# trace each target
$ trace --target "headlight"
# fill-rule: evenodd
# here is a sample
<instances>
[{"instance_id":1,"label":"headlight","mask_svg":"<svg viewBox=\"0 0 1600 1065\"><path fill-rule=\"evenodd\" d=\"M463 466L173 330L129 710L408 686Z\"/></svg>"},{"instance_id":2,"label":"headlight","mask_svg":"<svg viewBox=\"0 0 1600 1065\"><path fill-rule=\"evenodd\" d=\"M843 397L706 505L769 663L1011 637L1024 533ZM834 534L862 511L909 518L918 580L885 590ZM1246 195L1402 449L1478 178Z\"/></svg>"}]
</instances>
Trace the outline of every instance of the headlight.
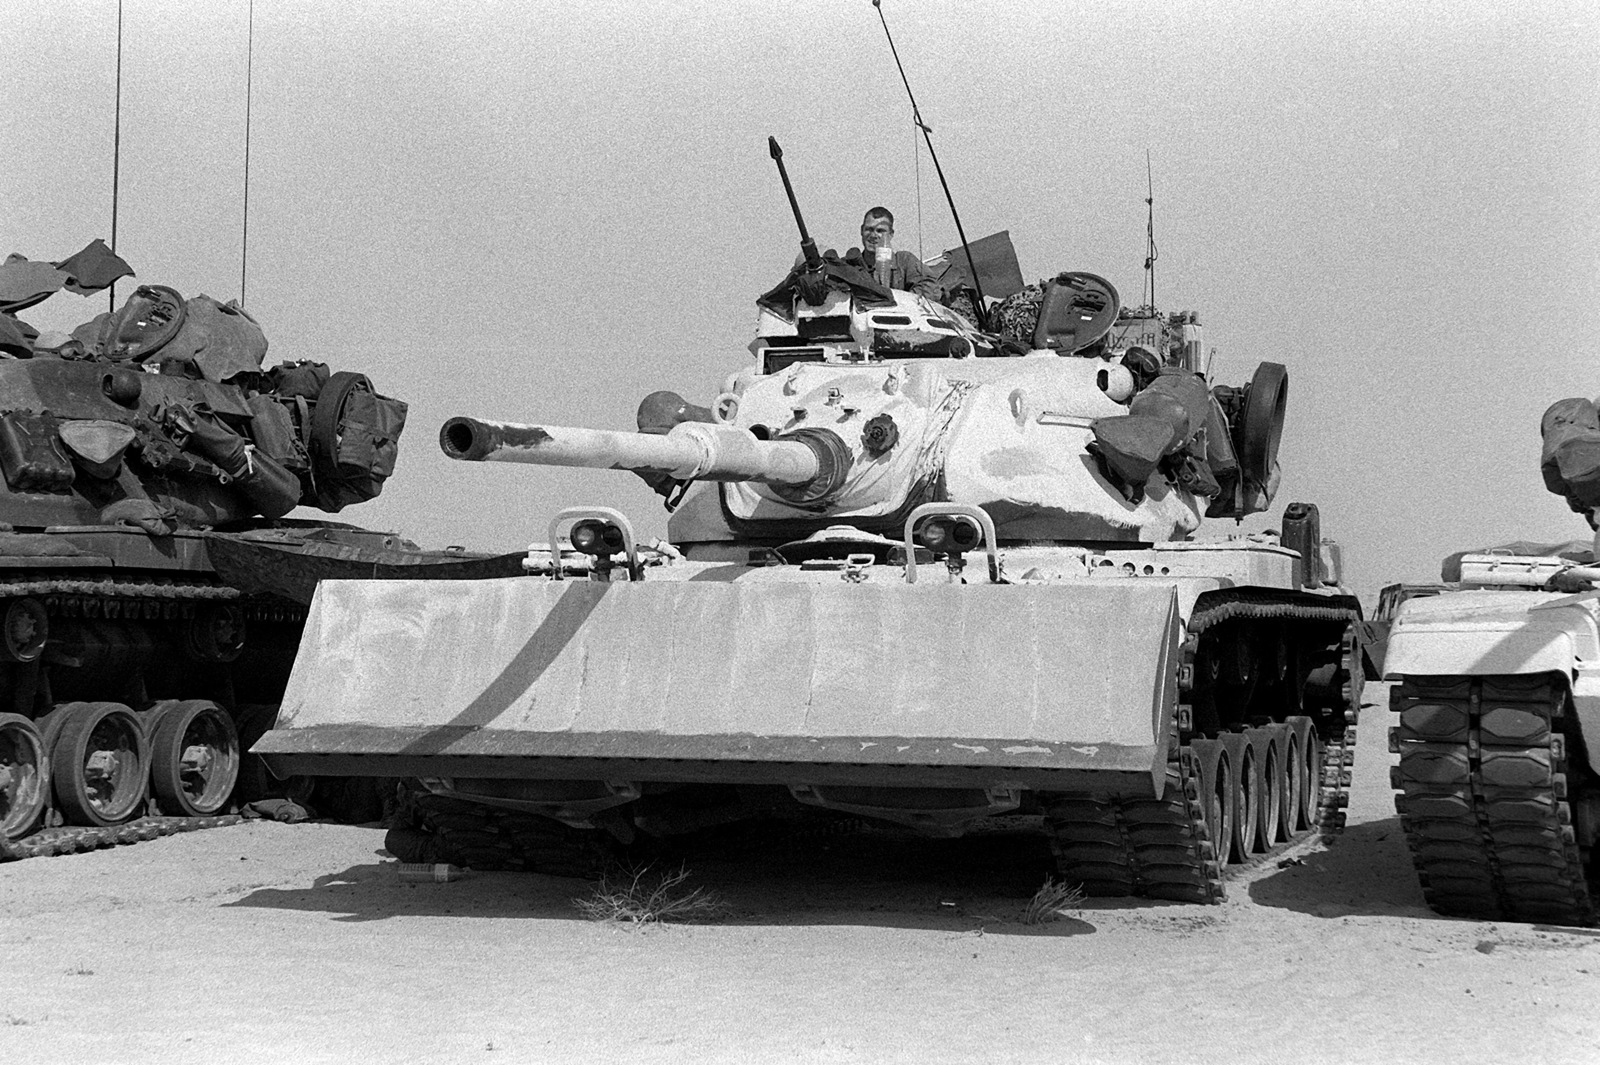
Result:
<instances>
[{"instance_id":1,"label":"headlight","mask_svg":"<svg viewBox=\"0 0 1600 1065\"><path fill-rule=\"evenodd\" d=\"M621 529L615 525L608 522L593 520L587 520L576 523L571 530L569 539L574 549L585 554L608 557L622 550L624 546L624 537Z\"/></svg>"},{"instance_id":2,"label":"headlight","mask_svg":"<svg viewBox=\"0 0 1600 1065\"><path fill-rule=\"evenodd\" d=\"M966 516L936 516L924 521L917 530L916 538L923 546L937 553L961 553L975 548L983 536L977 522Z\"/></svg>"}]
</instances>

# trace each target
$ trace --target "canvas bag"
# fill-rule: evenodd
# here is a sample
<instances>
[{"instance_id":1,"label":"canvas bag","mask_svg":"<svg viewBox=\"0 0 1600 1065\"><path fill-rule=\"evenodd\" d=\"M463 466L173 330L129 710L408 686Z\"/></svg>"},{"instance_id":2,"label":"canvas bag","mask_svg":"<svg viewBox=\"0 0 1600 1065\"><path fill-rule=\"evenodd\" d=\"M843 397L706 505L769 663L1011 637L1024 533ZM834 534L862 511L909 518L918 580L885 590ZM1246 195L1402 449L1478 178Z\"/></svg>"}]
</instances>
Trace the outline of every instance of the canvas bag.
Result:
<instances>
[{"instance_id":1,"label":"canvas bag","mask_svg":"<svg viewBox=\"0 0 1600 1065\"><path fill-rule=\"evenodd\" d=\"M325 363L301 362L276 366L270 376L274 387L273 402L280 405L292 424L290 445L281 440L283 423L272 415L258 421L257 443L301 475L305 490L302 501L329 512L376 497L393 471L408 408L404 402L378 394L365 375L343 372L330 374ZM295 454L279 454L287 445Z\"/></svg>"},{"instance_id":2,"label":"canvas bag","mask_svg":"<svg viewBox=\"0 0 1600 1065\"><path fill-rule=\"evenodd\" d=\"M335 513L345 506L374 498L381 492L384 481L392 474L408 408L404 402L377 394L366 375L340 372L330 376L311 413L310 455L317 507Z\"/></svg>"}]
</instances>

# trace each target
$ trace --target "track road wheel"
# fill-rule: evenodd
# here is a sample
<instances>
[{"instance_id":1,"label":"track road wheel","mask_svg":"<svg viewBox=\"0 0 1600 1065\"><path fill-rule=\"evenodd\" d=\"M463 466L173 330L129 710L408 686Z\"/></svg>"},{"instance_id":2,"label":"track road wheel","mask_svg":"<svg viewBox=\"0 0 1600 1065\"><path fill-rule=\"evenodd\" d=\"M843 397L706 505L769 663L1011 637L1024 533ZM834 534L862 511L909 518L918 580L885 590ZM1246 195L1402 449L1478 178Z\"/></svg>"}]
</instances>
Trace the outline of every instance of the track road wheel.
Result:
<instances>
[{"instance_id":1,"label":"track road wheel","mask_svg":"<svg viewBox=\"0 0 1600 1065\"><path fill-rule=\"evenodd\" d=\"M104 827L124 822L141 813L148 791L149 755L144 732L134 712L123 704L103 702L65 704L53 713L63 715L50 753L54 791L58 805L69 823Z\"/></svg>"},{"instance_id":2,"label":"track road wheel","mask_svg":"<svg viewBox=\"0 0 1600 1065\"><path fill-rule=\"evenodd\" d=\"M43 739L34 723L18 714L0 714L0 839L9 841L27 835L39 821L47 801L49 786L49 764Z\"/></svg>"},{"instance_id":3,"label":"track road wheel","mask_svg":"<svg viewBox=\"0 0 1600 1065\"><path fill-rule=\"evenodd\" d=\"M1259 801L1258 831L1253 839L1252 851L1262 853L1272 848L1282 837L1282 812L1284 807L1285 775L1283 764L1282 725L1246 730L1245 735L1255 753L1256 778L1255 787Z\"/></svg>"},{"instance_id":4,"label":"track road wheel","mask_svg":"<svg viewBox=\"0 0 1600 1065\"><path fill-rule=\"evenodd\" d=\"M1282 729L1281 764L1283 775L1283 787L1280 798L1280 842L1292 839L1298 831L1299 808L1300 796L1304 788L1304 766L1301 756L1301 737L1288 725L1276 726Z\"/></svg>"},{"instance_id":5,"label":"track road wheel","mask_svg":"<svg viewBox=\"0 0 1600 1065\"><path fill-rule=\"evenodd\" d=\"M1234 837L1237 802L1237 790L1233 783L1232 765L1228 751L1220 741L1196 739L1191 744L1197 772L1199 797L1209 837L1213 844L1218 863L1223 866L1227 865L1230 842Z\"/></svg>"},{"instance_id":6,"label":"track road wheel","mask_svg":"<svg viewBox=\"0 0 1600 1065\"><path fill-rule=\"evenodd\" d=\"M1322 773L1322 743L1309 716L1294 716L1285 721L1297 743L1297 766L1299 777L1294 798L1295 814L1292 829L1296 832L1308 830L1316 826L1319 814Z\"/></svg>"},{"instance_id":7,"label":"track road wheel","mask_svg":"<svg viewBox=\"0 0 1600 1065\"><path fill-rule=\"evenodd\" d=\"M231 796L240 771L240 742L231 716L213 701L189 700L169 703L154 721L149 733L151 788L163 813L176 816L209 816L221 812Z\"/></svg>"},{"instance_id":8,"label":"track road wheel","mask_svg":"<svg viewBox=\"0 0 1600 1065\"><path fill-rule=\"evenodd\" d=\"M1218 738L1228 752L1233 770L1232 779L1235 795L1235 809L1232 838L1228 860L1237 863L1249 860L1260 822L1260 797L1257 787L1257 771L1254 748L1242 733L1227 733Z\"/></svg>"}]
</instances>

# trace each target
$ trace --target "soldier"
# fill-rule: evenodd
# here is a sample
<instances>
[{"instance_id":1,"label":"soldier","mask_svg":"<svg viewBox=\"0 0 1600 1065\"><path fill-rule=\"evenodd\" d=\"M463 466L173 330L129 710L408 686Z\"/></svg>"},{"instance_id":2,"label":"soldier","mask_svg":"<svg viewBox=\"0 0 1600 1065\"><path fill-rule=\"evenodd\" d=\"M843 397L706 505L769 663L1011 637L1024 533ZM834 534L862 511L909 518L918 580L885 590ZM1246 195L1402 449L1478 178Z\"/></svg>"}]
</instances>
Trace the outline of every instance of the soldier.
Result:
<instances>
[{"instance_id":1,"label":"soldier","mask_svg":"<svg viewBox=\"0 0 1600 1065\"><path fill-rule=\"evenodd\" d=\"M866 212L861 225L862 250L861 255L865 268L887 287L913 292L931 300L937 300L941 294L938 284L926 272L921 262L911 252L893 250L894 217L886 207L876 206Z\"/></svg>"}]
</instances>

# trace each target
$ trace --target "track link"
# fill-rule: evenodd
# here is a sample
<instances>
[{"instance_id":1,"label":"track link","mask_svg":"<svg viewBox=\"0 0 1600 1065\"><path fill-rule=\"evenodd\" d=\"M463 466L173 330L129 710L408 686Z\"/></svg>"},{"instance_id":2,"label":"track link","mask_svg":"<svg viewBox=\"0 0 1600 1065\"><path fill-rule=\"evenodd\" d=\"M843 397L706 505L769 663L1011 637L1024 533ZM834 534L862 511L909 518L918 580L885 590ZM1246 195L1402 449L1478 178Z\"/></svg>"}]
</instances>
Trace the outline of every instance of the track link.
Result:
<instances>
[{"instance_id":1,"label":"track link","mask_svg":"<svg viewBox=\"0 0 1600 1065\"><path fill-rule=\"evenodd\" d=\"M1333 737L1324 741L1318 805L1318 825L1325 842L1344 830L1349 797L1348 790L1352 783L1356 735L1355 726L1349 726L1335 732Z\"/></svg>"},{"instance_id":2,"label":"track link","mask_svg":"<svg viewBox=\"0 0 1600 1065\"><path fill-rule=\"evenodd\" d=\"M0 840L0 861L63 855L140 842L178 833L239 824L244 818L236 814L196 817L152 816L119 825L104 827L70 826L43 830L19 840L11 841Z\"/></svg>"},{"instance_id":3,"label":"track link","mask_svg":"<svg viewBox=\"0 0 1600 1065\"><path fill-rule=\"evenodd\" d=\"M1186 747L1169 767L1163 797L1158 799L1083 797L1063 798L1046 810L1052 845L1061 875L1081 884L1087 894L1099 896L1139 896L1195 903L1220 902L1224 896L1221 868L1201 810L1192 753Z\"/></svg>"},{"instance_id":4,"label":"track link","mask_svg":"<svg viewBox=\"0 0 1600 1065\"><path fill-rule=\"evenodd\" d=\"M1576 841L1567 793L1565 738L1558 729L1566 707L1565 688L1546 676L1407 676L1391 690L1391 706L1401 723L1391 731L1391 751L1401 756L1391 778L1396 804L1427 903L1447 916L1585 925L1596 924L1596 901L1585 875L1585 855Z\"/></svg>"},{"instance_id":5,"label":"track link","mask_svg":"<svg viewBox=\"0 0 1600 1065\"><path fill-rule=\"evenodd\" d=\"M1046 821L1060 874L1081 884L1089 895L1146 897L1198 903L1220 903L1225 897L1224 875L1228 842L1212 840L1205 819L1195 755L1188 743L1177 743L1175 734L1162 796L1154 799L1068 795L1048 802ZM1352 632L1359 611L1342 605L1313 602L1284 602L1267 593L1241 592L1214 601L1190 617L1188 649L1207 628L1231 620L1343 621L1347 625L1341 642L1329 652L1338 656L1339 665L1333 690L1339 693L1340 706L1327 708L1317 807L1324 837L1342 830L1355 744L1354 720L1360 705L1359 647Z\"/></svg>"}]
</instances>

